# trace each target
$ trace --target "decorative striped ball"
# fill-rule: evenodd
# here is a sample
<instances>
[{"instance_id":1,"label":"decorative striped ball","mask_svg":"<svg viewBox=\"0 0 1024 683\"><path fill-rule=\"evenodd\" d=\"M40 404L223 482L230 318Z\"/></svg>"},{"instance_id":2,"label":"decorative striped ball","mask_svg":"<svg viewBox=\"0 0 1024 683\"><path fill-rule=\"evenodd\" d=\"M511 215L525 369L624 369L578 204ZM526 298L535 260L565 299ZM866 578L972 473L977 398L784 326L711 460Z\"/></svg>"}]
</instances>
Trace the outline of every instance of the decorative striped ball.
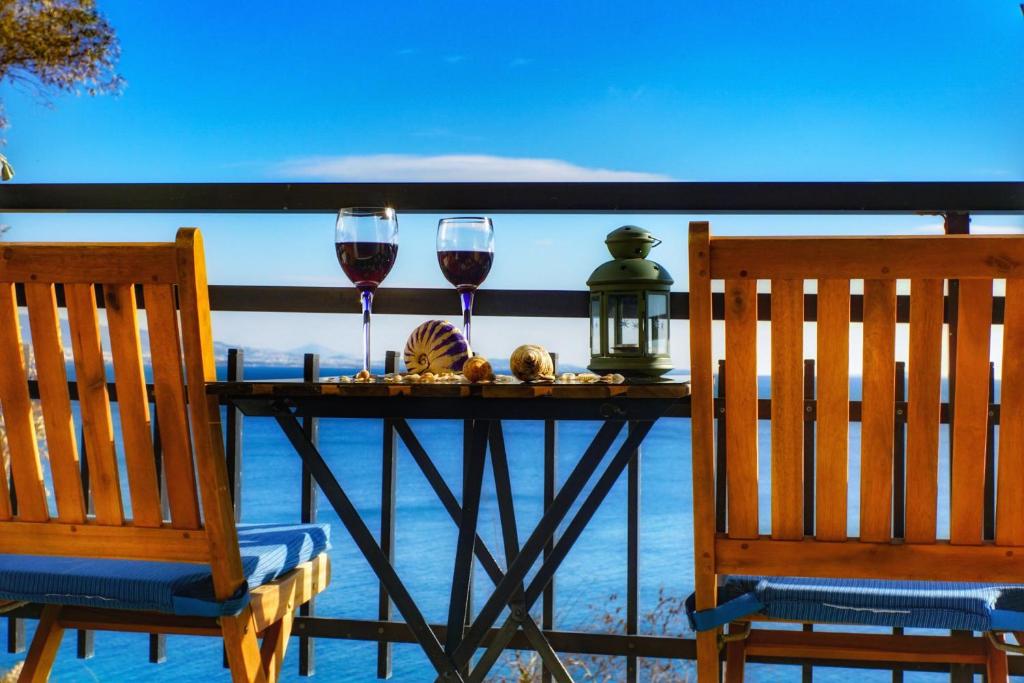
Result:
<instances>
[{"instance_id":1,"label":"decorative striped ball","mask_svg":"<svg viewBox=\"0 0 1024 683\"><path fill-rule=\"evenodd\" d=\"M462 332L449 321L431 320L421 324L411 333L404 350L404 359L408 371L412 373L431 372L435 374L447 372L461 372L464 363L472 354L467 341Z\"/></svg>"}]
</instances>

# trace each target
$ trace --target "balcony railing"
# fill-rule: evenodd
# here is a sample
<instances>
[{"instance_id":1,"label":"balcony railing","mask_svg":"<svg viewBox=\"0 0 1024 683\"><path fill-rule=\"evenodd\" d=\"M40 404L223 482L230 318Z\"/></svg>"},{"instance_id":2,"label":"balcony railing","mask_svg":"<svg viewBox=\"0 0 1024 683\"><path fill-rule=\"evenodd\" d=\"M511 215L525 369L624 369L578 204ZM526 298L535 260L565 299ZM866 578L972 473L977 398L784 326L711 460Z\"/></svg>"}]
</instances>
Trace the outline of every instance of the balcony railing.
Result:
<instances>
[{"instance_id":1,"label":"balcony railing","mask_svg":"<svg viewBox=\"0 0 1024 683\"><path fill-rule=\"evenodd\" d=\"M406 214L481 211L492 213L638 213L941 214L948 233L968 233L971 214L1024 214L1024 182L940 183L593 183L139 184L13 184L0 186L0 212L333 213L339 206L389 205ZM635 553L629 553L626 634L584 633L554 630L555 591L544 592L542 625L552 646L560 652L635 657L694 659L693 640L637 634L638 570ZM210 306L217 311L332 313L351 310L351 288L212 285ZM294 632L301 637L300 670L310 671L310 638L339 638L379 642L379 674L387 671L390 643L413 642L407 626L384 618L385 596L377 619L339 619L306 615L297 618ZM590 299L586 291L524 291L487 289L479 294L475 311L480 316L587 318ZM375 314L458 314L451 290L384 288L375 297ZM806 677L815 665L892 669L894 682L907 670L951 671L955 678L971 674L962 667L877 661L851 662L771 659L775 663L802 664ZM905 420L904 369L900 363L897 370L895 505L897 538L902 529L902 454ZM242 481L241 415L231 410L225 428L234 488ZM813 473L815 404L813 359L806 362L806 472ZM38 615L31 605L8 617L8 649L12 652L24 647L24 619ZM557 432L551 429L545 438L545 490L553 492ZM303 487L301 517L306 521L316 514L315 489L307 473L297 485ZM956 347L956 285L951 283L945 306L951 349ZM686 292L673 293L672 319L687 320L689 311ZM228 356L228 378L243 378L242 353L233 351ZM986 534L992 531L994 482L986 486ZM805 490L806 524L814 524L814 483ZM163 636L151 636L150 659L158 662L163 656ZM88 657L92 650L91 634L79 633L78 655ZM816 320L816 296L805 295L805 320ZM909 298L899 297L897 312L899 322L909 321ZM770 298L762 294L758 303L759 319L770 320ZM631 543L638 537L638 515L628 514L627 533ZM316 379L317 359L307 355L304 370L305 379ZM715 320L724 319L724 297L719 294L712 301ZM862 321L862 298L853 296L851 322ZM627 505L631 511L639 510L638 487L629 487ZM383 510L395 497L394 478L382 491ZM1002 323L1004 300L996 297L992 322ZM1011 658L1011 674L1024 675L1024 658ZM722 399L715 405L720 428L728 413ZM999 406L991 405L989 432L998 424ZM511 641L510 648L530 649L523 637ZM770 401L762 400L758 410L766 418L770 413ZM859 421L859 403L851 401L851 420ZM724 463L724 438L719 438L717 458ZM385 429L385 450L393 446L394 435ZM685 404L672 417L689 417ZM943 404L943 423L950 420L948 404ZM949 396L955 391L955 376L949 376ZM724 524L725 507L719 504L719 524Z\"/></svg>"}]
</instances>

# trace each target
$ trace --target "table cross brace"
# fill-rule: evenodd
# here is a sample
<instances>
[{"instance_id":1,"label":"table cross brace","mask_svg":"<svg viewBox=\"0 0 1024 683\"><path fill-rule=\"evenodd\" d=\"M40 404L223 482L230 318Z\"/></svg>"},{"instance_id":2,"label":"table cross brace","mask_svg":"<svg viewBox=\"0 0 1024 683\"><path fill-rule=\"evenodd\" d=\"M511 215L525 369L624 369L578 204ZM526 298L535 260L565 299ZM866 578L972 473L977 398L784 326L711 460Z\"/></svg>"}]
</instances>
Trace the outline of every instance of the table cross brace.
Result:
<instances>
[{"instance_id":1,"label":"table cross brace","mask_svg":"<svg viewBox=\"0 0 1024 683\"><path fill-rule=\"evenodd\" d=\"M497 494L502 522L502 532L505 543L506 565L512 561L518 553L519 544L512 502L511 484L501 422L494 421L491 426L489 439ZM405 420L398 419L393 423L396 431L454 522L462 526L462 508L411 428ZM510 608L519 610L520 619L524 632L550 670L564 675L555 674L559 683L571 683L571 678L528 611L522 608L523 593L521 582L520 588L509 603ZM502 580L504 573L482 539L477 534L473 550L495 587Z\"/></svg>"},{"instance_id":2,"label":"table cross brace","mask_svg":"<svg viewBox=\"0 0 1024 683\"><path fill-rule=\"evenodd\" d=\"M444 650L401 580L369 529L327 465L319 451L306 435L298 421L285 405L281 405L274 416L277 422L325 495L363 555L386 588L393 602L409 626L436 671L448 681L464 682L464 678Z\"/></svg>"},{"instance_id":3,"label":"table cross brace","mask_svg":"<svg viewBox=\"0 0 1024 683\"><path fill-rule=\"evenodd\" d=\"M553 534L600 464L615 438L623 427L623 423L606 422L602 429L573 471L509 568L505 576L482 608L454 654L454 660L458 666L466 665L499 615L503 606L522 583L528 570L538 559L546 542ZM570 523L555 545L547 560L542 563L526 591L523 607L527 611L540 595L547 584L653 425L653 421L641 421L628 435ZM497 657L491 651L501 651L517 628L506 629L503 625L501 632L509 637L502 642L500 638L492 642L481 661L495 661ZM614 425L614 432L607 442L600 438L606 428ZM470 680L481 680L486 671L474 671Z\"/></svg>"},{"instance_id":4,"label":"table cross brace","mask_svg":"<svg viewBox=\"0 0 1024 683\"><path fill-rule=\"evenodd\" d=\"M635 457L636 449L652 426L653 422L641 422L630 432L630 436L605 470L562 535L556 543L548 558L542 565L527 588L523 603L524 609L529 609L541 595L561 563L632 458ZM488 648L469 678L470 683L481 681L496 660L496 655L502 651L516 632L514 617L510 616ZM626 450L633 436L639 433L633 444L633 450ZM485 669L484 662L489 662Z\"/></svg>"}]
</instances>

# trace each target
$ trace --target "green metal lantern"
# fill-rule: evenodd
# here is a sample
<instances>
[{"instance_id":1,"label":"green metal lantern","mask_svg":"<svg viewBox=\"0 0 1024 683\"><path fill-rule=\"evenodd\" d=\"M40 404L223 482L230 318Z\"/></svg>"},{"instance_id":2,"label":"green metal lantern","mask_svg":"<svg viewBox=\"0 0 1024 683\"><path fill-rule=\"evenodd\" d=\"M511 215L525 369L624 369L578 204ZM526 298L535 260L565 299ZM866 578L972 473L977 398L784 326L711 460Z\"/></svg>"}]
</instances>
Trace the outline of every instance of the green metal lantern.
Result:
<instances>
[{"instance_id":1,"label":"green metal lantern","mask_svg":"<svg viewBox=\"0 0 1024 683\"><path fill-rule=\"evenodd\" d=\"M670 292L673 279L662 266L646 258L652 248L661 243L648 230L628 224L609 233L605 242L614 259L599 266L586 282L590 289L591 355L590 370L599 374L617 372L627 376L658 377L672 369L669 340L670 318Z\"/></svg>"}]
</instances>

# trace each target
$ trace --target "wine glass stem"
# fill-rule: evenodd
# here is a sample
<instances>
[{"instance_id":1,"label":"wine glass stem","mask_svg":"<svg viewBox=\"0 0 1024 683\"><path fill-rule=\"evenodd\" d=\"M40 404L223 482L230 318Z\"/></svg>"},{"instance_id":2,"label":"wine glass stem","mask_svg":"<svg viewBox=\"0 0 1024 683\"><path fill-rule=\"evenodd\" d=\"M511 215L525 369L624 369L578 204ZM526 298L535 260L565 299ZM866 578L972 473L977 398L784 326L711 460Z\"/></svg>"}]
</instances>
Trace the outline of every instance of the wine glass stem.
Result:
<instances>
[{"instance_id":1,"label":"wine glass stem","mask_svg":"<svg viewBox=\"0 0 1024 683\"><path fill-rule=\"evenodd\" d=\"M370 371L371 355L371 346L370 331L373 290L368 289L361 291L363 335L363 370Z\"/></svg>"},{"instance_id":2,"label":"wine glass stem","mask_svg":"<svg viewBox=\"0 0 1024 683\"><path fill-rule=\"evenodd\" d=\"M471 334L471 326L472 310L474 298L474 290L470 289L464 290L459 291L463 317L463 327L467 343L472 349Z\"/></svg>"}]
</instances>

